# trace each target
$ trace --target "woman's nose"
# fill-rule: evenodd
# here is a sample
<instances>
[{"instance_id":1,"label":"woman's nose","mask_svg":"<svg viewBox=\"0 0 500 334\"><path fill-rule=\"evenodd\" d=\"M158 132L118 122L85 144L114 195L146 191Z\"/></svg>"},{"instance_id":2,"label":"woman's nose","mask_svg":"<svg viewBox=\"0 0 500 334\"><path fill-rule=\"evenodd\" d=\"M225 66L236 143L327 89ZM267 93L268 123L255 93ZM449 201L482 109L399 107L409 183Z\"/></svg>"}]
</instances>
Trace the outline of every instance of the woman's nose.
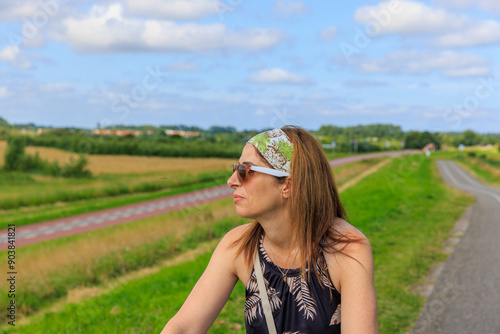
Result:
<instances>
[{"instance_id":1,"label":"woman's nose","mask_svg":"<svg viewBox=\"0 0 500 334\"><path fill-rule=\"evenodd\" d=\"M241 183L238 178L235 171L230 177L227 182L227 185L232 188L241 185Z\"/></svg>"}]
</instances>

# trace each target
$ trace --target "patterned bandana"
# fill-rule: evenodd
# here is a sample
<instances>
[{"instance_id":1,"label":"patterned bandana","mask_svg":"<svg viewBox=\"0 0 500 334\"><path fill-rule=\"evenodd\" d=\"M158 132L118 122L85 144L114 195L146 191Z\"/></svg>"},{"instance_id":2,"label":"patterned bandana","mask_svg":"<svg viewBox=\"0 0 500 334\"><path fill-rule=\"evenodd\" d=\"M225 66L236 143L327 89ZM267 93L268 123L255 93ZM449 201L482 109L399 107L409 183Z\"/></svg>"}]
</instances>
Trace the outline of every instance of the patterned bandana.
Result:
<instances>
[{"instance_id":1,"label":"patterned bandana","mask_svg":"<svg viewBox=\"0 0 500 334\"><path fill-rule=\"evenodd\" d=\"M293 152L293 144L287 135L280 129L279 128L268 131L258 134L249 140L248 142L254 145L271 165L277 170L290 174L290 164Z\"/></svg>"}]
</instances>

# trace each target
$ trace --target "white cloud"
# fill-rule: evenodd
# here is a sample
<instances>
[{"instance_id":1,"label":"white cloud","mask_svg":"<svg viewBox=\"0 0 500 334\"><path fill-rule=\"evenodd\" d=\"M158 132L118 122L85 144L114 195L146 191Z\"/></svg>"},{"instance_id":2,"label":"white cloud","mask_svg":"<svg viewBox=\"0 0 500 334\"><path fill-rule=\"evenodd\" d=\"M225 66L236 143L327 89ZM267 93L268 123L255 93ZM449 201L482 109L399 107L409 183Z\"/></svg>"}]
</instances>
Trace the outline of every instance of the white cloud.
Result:
<instances>
[{"instance_id":1,"label":"white cloud","mask_svg":"<svg viewBox=\"0 0 500 334\"><path fill-rule=\"evenodd\" d=\"M7 45L4 49L0 50L0 61L9 62L15 62L20 52L19 48L18 47Z\"/></svg>"},{"instance_id":2,"label":"white cloud","mask_svg":"<svg viewBox=\"0 0 500 334\"><path fill-rule=\"evenodd\" d=\"M7 87L5 86L0 86L0 99L4 98L9 96L10 94Z\"/></svg>"},{"instance_id":3,"label":"white cloud","mask_svg":"<svg viewBox=\"0 0 500 334\"><path fill-rule=\"evenodd\" d=\"M258 116L265 116L266 114L266 113L262 108L258 108L255 112L255 115Z\"/></svg>"},{"instance_id":4,"label":"white cloud","mask_svg":"<svg viewBox=\"0 0 500 334\"><path fill-rule=\"evenodd\" d=\"M94 6L87 17L79 18L72 17L65 19L62 23L64 28L53 32L54 39L64 41L80 52L95 53L109 53L127 51L199 52L201 51L230 50L238 49L248 51L257 51L273 47L287 38L284 33L276 30L262 29L257 28L235 31L228 30L224 25L219 23L208 25L202 25L193 23L179 24L170 21L131 19L123 16L123 7L117 3L108 7Z\"/></svg>"},{"instance_id":5,"label":"white cloud","mask_svg":"<svg viewBox=\"0 0 500 334\"><path fill-rule=\"evenodd\" d=\"M333 26L329 26L331 27L324 28L324 29L320 31L320 39L323 41L327 42L332 40L336 37L338 33L338 29L335 27Z\"/></svg>"},{"instance_id":6,"label":"white cloud","mask_svg":"<svg viewBox=\"0 0 500 334\"><path fill-rule=\"evenodd\" d=\"M189 20L202 18L218 14L220 10L219 1L215 0L171 0L167 1L163 0L143 0L139 1L135 0L125 0L127 14L138 15L145 15L149 17L152 17L171 20Z\"/></svg>"},{"instance_id":7,"label":"white cloud","mask_svg":"<svg viewBox=\"0 0 500 334\"><path fill-rule=\"evenodd\" d=\"M4 49L0 50L0 61L6 62L10 64L11 66L22 69L28 69L32 68L32 65L25 54L22 52L18 46L14 46L8 45Z\"/></svg>"},{"instance_id":8,"label":"white cloud","mask_svg":"<svg viewBox=\"0 0 500 334\"><path fill-rule=\"evenodd\" d=\"M188 72L197 71L199 68L198 64L181 61L170 64L164 68L168 71L173 71Z\"/></svg>"},{"instance_id":9,"label":"white cloud","mask_svg":"<svg viewBox=\"0 0 500 334\"><path fill-rule=\"evenodd\" d=\"M304 77L291 73L279 68L274 68L268 69L263 70L249 78L250 81L260 83L278 83L299 84L306 84L310 83L310 80Z\"/></svg>"},{"instance_id":10,"label":"white cloud","mask_svg":"<svg viewBox=\"0 0 500 334\"><path fill-rule=\"evenodd\" d=\"M493 20L483 20L473 19L466 15L449 12L445 9L433 7L427 5L419 2L406 0L395 1L384 1L375 6L366 6L358 9L354 16L355 20L360 23L365 24L365 27L370 27L375 34L380 35L396 34L401 35L431 35L436 37L430 44L441 47L455 47L470 46L500 43L500 34L496 33L500 30L500 22ZM391 3L398 3L398 10L390 10Z\"/></svg>"},{"instance_id":11,"label":"white cloud","mask_svg":"<svg viewBox=\"0 0 500 334\"><path fill-rule=\"evenodd\" d=\"M274 3L273 16L276 18L282 18L280 19L291 18L302 14L306 14L310 12L309 7L305 3L298 1L285 1L281 0Z\"/></svg>"},{"instance_id":12,"label":"white cloud","mask_svg":"<svg viewBox=\"0 0 500 334\"><path fill-rule=\"evenodd\" d=\"M490 67L485 59L474 54L448 51L444 52L428 52L406 51L391 52L383 58L363 59L359 58L354 65L358 71L365 73L394 73L417 74L425 74L436 71L441 73L449 77L479 76L484 76L490 74Z\"/></svg>"},{"instance_id":13,"label":"white cloud","mask_svg":"<svg viewBox=\"0 0 500 334\"><path fill-rule=\"evenodd\" d=\"M6 0L2 1L0 0L0 20L11 21L19 20L20 19L30 17L39 9L36 5L36 1L16 1Z\"/></svg>"},{"instance_id":14,"label":"white cloud","mask_svg":"<svg viewBox=\"0 0 500 334\"><path fill-rule=\"evenodd\" d=\"M55 83L50 83L44 84L40 86L40 91L46 93L58 93L67 91L72 89L74 87L70 84L68 83L63 83L53 82Z\"/></svg>"},{"instance_id":15,"label":"white cloud","mask_svg":"<svg viewBox=\"0 0 500 334\"><path fill-rule=\"evenodd\" d=\"M463 31L451 32L435 39L434 44L443 47L461 47L483 45L496 43L500 43L500 23L495 21L487 21L475 26L473 26Z\"/></svg>"},{"instance_id":16,"label":"white cloud","mask_svg":"<svg viewBox=\"0 0 500 334\"><path fill-rule=\"evenodd\" d=\"M437 0L436 3L440 5L445 6L452 8L466 8L468 7L479 8L489 13L494 12L492 13L500 14L500 2L497 0Z\"/></svg>"}]
</instances>

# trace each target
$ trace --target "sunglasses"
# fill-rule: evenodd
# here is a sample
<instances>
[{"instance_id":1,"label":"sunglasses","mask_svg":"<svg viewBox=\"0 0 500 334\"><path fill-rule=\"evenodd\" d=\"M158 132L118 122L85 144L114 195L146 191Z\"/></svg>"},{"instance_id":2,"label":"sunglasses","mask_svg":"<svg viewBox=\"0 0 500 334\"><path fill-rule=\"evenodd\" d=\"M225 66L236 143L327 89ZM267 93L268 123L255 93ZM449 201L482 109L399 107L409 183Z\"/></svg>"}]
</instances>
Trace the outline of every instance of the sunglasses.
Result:
<instances>
[{"instance_id":1,"label":"sunglasses","mask_svg":"<svg viewBox=\"0 0 500 334\"><path fill-rule=\"evenodd\" d=\"M248 173L251 171L258 172L279 177L284 177L289 176L289 174L285 172L270 168L263 167L247 164L233 164L233 174L236 170L237 172L237 176L239 181L243 183L245 183L248 179Z\"/></svg>"}]
</instances>

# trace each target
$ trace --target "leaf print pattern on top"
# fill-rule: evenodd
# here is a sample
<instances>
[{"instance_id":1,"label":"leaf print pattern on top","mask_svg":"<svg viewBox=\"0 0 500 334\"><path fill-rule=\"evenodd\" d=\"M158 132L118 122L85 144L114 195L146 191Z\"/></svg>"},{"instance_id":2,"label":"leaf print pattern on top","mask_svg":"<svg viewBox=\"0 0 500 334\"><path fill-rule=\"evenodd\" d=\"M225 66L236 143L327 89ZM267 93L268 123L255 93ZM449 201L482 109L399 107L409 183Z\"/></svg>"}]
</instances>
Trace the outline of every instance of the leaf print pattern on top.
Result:
<instances>
[{"instance_id":1,"label":"leaf print pattern on top","mask_svg":"<svg viewBox=\"0 0 500 334\"><path fill-rule=\"evenodd\" d=\"M330 326L336 325L340 324L341 316L341 304L339 304L332 317L330 322Z\"/></svg>"},{"instance_id":2,"label":"leaf print pattern on top","mask_svg":"<svg viewBox=\"0 0 500 334\"><path fill-rule=\"evenodd\" d=\"M316 269L319 274L320 278L320 282L326 287L331 289L335 289L330 279L327 275L328 271L326 262L322 256L319 256L317 260L316 265Z\"/></svg>"},{"instance_id":3,"label":"leaf print pattern on top","mask_svg":"<svg viewBox=\"0 0 500 334\"><path fill-rule=\"evenodd\" d=\"M245 321L250 324L258 317L263 317L262 304L256 276L255 271L253 271L249 281L246 288L247 292L247 298L245 304ZM269 285L268 281L264 276L264 283L267 288L267 292L269 300L271 307L271 311L273 312L281 307L281 300L279 297L279 292L275 289ZM265 265L261 263L261 269L264 274L265 269Z\"/></svg>"},{"instance_id":4,"label":"leaf print pattern on top","mask_svg":"<svg viewBox=\"0 0 500 334\"><path fill-rule=\"evenodd\" d=\"M275 324L278 333L303 334L311 334L315 333L340 334L340 295L331 282L327 267L322 252L318 258L318 262L305 269L311 271L311 278L308 282L306 277L302 278L299 268L291 269L284 282L282 274L264 247L265 243L263 236L258 245L258 251ZM245 318L246 334L258 334L268 331L262 308L255 275L253 271L246 289Z\"/></svg>"},{"instance_id":5,"label":"leaf print pattern on top","mask_svg":"<svg viewBox=\"0 0 500 334\"><path fill-rule=\"evenodd\" d=\"M300 276L298 277L288 278L287 281L289 288L293 295L295 295L295 300L300 311L302 311L304 319L308 320L309 319L314 320L316 316L316 302L312 296L308 285L306 280Z\"/></svg>"}]
</instances>

